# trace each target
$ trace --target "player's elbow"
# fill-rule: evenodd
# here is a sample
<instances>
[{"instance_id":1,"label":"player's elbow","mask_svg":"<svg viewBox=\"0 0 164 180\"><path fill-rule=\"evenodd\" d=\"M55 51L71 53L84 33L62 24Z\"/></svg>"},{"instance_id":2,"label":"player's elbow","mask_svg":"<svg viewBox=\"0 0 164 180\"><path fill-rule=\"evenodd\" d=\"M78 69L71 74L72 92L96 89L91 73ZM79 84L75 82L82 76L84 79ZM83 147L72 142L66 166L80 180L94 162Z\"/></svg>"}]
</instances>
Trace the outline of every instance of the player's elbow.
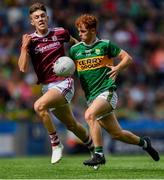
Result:
<instances>
[{"instance_id":1,"label":"player's elbow","mask_svg":"<svg viewBox=\"0 0 164 180\"><path fill-rule=\"evenodd\" d=\"M119 55L120 59L123 60L123 61L125 64L127 66L133 63L133 59L131 55L125 51L123 50L122 49Z\"/></svg>"},{"instance_id":2,"label":"player's elbow","mask_svg":"<svg viewBox=\"0 0 164 180\"><path fill-rule=\"evenodd\" d=\"M27 72L26 70L22 68L22 69L19 70L24 73Z\"/></svg>"},{"instance_id":3,"label":"player's elbow","mask_svg":"<svg viewBox=\"0 0 164 180\"><path fill-rule=\"evenodd\" d=\"M25 67L18 64L19 70L24 73L27 72L27 68L25 68Z\"/></svg>"}]
</instances>

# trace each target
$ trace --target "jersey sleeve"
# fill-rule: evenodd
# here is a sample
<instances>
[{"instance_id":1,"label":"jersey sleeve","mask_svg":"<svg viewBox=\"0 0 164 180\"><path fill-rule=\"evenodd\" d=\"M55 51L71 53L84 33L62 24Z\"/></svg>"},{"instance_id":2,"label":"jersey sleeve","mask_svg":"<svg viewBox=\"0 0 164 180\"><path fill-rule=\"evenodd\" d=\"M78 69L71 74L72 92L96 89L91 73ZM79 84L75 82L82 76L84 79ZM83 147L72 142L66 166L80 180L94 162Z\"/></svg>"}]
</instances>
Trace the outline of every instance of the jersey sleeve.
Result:
<instances>
[{"instance_id":1,"label":"jersey sleeve","mask_svg":"<svg viewBox=\"0 0 164 180\"><path fill-rule=\"evenodd\" d=\"M32 41L31 41L28 46L28 53L31 58L32 56L32 52L34 49Z\"/></svg>"},{"instance_id":2,"label":"jersey sleeve","mask_svg":"<svg viewBox=\"0 0 164 180\"><path fill-rule=\"evenodd\" d=\"M68 30L67 29L63 29L63 33L65 41L65 42L69 42L70 40L70 34Z\"/></svg>"},{"instance_id":3,"label":"jersey sleeve","mask_svg":"<svg viewBox=\"0 0 164 180\"><path fill-rule=\"evenodd\" d=\"M109 41L108 48L108 56L111 57L109 58L118 56L119 52L120 54L121 48L119 47L115 44Z\"/></svg>"},{"instance_id":4,"label":"jersey sleeve","mask_svg":"<svg viewBox=\"0 0 164 180\"><path fill-rule=\"evenodd\" d=\"M69 42L70 40L70 34L68 30L63 28L64 27L56 27L58 28L54 28L51 30L55 33L53 34L56 35L61 41L65 42Z\"/></svg>"},{"instance_id":5,"label":"jersey sleeve","mask_svg":"<svg viewBox=\"0 0 164 180\"><path fill-rule=\"evenodd\" d=\"M74 60L73 53L73 49L72 46L69 50L69 57L73 60Z\"/></svg>"},{"instance_id":6,"label":"jersey sleeve","mask_svg":"<svg viewBox=\"0 0 164 180\"><path fill-rule=\"evenodd\" d=\"M69 56L74 62L76 65L75 61L74 48L72 46L69 51ZM77 69L76 71L75 69L74 76L77 77L78 77Z\"/></svg>"}]
</instances>

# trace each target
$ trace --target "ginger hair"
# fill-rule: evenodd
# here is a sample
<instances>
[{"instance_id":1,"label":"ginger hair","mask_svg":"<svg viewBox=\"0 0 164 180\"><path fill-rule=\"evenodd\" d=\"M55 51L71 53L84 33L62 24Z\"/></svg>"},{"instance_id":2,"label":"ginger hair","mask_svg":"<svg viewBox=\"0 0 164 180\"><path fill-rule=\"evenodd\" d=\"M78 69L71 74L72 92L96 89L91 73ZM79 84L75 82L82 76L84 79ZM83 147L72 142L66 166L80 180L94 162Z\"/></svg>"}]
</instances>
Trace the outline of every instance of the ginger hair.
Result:
<instances>
[{"instance_id":1,"label":"ginger hair","mask_svg":"<svg viewBox=\"0 0 164 180\"><path fill-rule=\"evenodd\" d=\"M96 29L98 24L98 20L97 20L96 16L89 14L84 14L82 15L76 19L75 24L75 25L77 28L82 26L83 25L87 28L85 29L90 29L95 28Z\"/></svg>"}]
</instances>

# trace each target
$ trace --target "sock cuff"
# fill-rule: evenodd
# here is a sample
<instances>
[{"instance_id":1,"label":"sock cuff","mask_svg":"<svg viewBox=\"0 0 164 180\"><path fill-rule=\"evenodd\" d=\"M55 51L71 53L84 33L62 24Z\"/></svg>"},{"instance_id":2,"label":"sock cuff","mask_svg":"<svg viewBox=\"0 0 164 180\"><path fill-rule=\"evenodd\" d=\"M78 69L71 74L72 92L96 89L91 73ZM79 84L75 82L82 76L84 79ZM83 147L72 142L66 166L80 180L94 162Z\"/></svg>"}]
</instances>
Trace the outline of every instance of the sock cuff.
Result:
<instances>
[{"instance_id":1,"label":"sock cuff","mask_svg":"<svg viewBox=\"0 0 164 180\"><path fill-rule=\"evenodd\" d=\"M88 144L89 143L91 139L90 136L86 136L88 137L83 141L84 144Z\"/></svg>"},{"instance_id":2,"label":"sock cuff","mask_svg":"<svg viewBox=\"0 0 164 180\"><path fill-rule=\"evenodd\" d=\"M51 135L49 136L57 135L57 132L56 131L54 132L48 135Z\"/></svg>"},{"instance_id":3,"label":"sock cuff","mask_svg":"<svg viewBox=\"0 0 164 180\"><path fill-rule=\"evenodd\" d=\"M100 153L98 152L102 153L103 151L103 147L101 146L97 146L99 147L95 147L95 152L97 152Z\"/></svg>"},{"instance_id":4,"label":"sock cuff","mask_svg":"<svg viewBox=\"0 0 164 180\"><path fill-rule=\"evenodd\" d=\"M145 142L146 141L142 138L140 138L140 141L138 145L140 146L144 146Z\"/></svg>"}]
</instances>

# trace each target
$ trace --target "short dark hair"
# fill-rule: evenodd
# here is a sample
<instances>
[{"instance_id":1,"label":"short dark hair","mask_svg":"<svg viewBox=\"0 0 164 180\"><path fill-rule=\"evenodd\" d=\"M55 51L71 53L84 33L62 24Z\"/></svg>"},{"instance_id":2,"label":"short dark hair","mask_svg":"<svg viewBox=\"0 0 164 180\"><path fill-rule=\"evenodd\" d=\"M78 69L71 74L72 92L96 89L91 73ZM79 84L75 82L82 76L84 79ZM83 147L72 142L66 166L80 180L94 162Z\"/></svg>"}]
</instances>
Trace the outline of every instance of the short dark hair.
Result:
<instances>
[{"instance_id":1,"label":"short dark hair","mask_svg":"<svg viewBox=\"0 0 164 180\"><path fill-rule=\"evenodd\" d=\"M42 10L42 11L46 12L46 8L44 4L42 3L37 2L37 3L32 4L29 9L29 13L30 15L34 12L38 10Z\"/></svg>"}]
</instances>

